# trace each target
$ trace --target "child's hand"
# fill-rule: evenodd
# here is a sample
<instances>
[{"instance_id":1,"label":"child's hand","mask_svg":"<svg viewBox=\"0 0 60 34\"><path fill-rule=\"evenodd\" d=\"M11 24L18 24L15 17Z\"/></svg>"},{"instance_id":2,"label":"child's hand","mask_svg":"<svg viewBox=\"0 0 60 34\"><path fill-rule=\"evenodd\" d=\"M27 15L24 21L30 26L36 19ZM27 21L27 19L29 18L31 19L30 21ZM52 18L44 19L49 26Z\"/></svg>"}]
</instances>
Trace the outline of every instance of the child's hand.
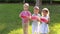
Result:
<instances>
[{"instance_id":1,"label":"child's hand","mask_svg":"<svg viewBox=\"0 0 60 34\"><path fill-rule=\"evenodd\" d=\"M28 19L31 20L31 16L27 16Z\"/></svg>"},{"instance_id":2,"label":"child's hand","mask_svg":"<svg viewBox=\"0 0 60 34\"><path fill-rule=\"evenodd\" d=\"M37 21L40 21L40 17L37 17Z\"/></svg>"},{"instance_id":3,"label":"child's hand","mask_svg":"<svg viewBox=\"0 0 60 34\"><path fill-rule=\"evenodd\" d=\"M41 19L38 21L42 22Z\"/></svg>"},{"instance_id":4,"label":"child's hand","mask_svg":"<svg viewBox=\"0 0 60 34\"><path fill-rule=\"evenodd\" d=\"M48 22L45 23L49 24L50 22L50 18L48 18Z\"/></svg>"}]
</instances>

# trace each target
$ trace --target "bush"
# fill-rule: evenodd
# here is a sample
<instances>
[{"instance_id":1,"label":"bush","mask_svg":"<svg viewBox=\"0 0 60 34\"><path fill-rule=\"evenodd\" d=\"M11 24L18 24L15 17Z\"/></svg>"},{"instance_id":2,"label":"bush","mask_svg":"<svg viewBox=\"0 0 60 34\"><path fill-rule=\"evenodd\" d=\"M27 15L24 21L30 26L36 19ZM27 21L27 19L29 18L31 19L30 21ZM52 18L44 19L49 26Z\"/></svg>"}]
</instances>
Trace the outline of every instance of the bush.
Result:
<instances>
[{"instance_id":1,"label":"bush","mask_svg":"<svg viewBox=\"0 0 60 34\"><path fill-rule=\"evenodd\" d=\"M21 2L21 0L5 0L5 2Z\"/></svg>"},{"instance_id":2,"label":"bush","mask_svg":"<svg viewBox=\"0 0 60 34\"><path fill-rule=\"evenodd\" d=\"M26 2L31 3L35 3L37 1L33 0L26 0Z\"/></svg>"}]
</instances>

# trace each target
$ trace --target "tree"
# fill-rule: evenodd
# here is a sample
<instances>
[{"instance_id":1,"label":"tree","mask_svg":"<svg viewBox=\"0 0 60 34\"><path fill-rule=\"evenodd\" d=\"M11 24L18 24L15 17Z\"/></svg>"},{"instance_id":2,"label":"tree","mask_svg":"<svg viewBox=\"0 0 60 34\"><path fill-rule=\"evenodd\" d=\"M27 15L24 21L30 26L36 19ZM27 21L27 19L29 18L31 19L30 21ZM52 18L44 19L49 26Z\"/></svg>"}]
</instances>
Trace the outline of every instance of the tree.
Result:
<instances>
[{"instance_id":1,"label":"tree","mask_svg":"<svg viewBox=\"0 0 60 34\"><path fill-rule=\"evenodd\" d=\"M40 12L41 10L42 6L41 8L42 2L42 0L36 0L36 7L37 5L40 9Z\"/></svg>"},{"instance_id":2,"label":"tree","mask_svg":"<svg viewBox=\"0 0 60 34\"><path fill-rule=\"evenodd\" d=\"M23 0L23 3L25 3L25 0Z\"/></svg>"},{"instance_id":3,"label":"tree","mask_svg":"<svg viewBox=\"0 0 60 34\"><path fill-rule=\"evenodd\" d=\"M52 0L50 0L50 4L52 4Z\"/></svg>"}]
</instances>

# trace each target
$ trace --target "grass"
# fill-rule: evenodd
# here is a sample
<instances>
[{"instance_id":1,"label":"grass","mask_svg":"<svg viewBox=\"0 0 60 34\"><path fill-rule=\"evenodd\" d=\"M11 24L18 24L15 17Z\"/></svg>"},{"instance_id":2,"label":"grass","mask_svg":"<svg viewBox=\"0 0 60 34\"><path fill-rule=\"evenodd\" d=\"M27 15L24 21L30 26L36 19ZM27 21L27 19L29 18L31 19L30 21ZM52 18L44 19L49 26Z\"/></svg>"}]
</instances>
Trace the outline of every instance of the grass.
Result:
<instances>
[{"instance_id":1,"label":"grass","mask_svg":"<svg viewBox=\"0 0 60 34\"><path fill-rule=\"evenodd\" d=\"M23 9L23 8L22 4L0 4L0 34L23 34L21 22L21 19L19 18L19 14ZM46 7L50 10L50 14L51 20L49 25L50 29L50 34L60 34L60 5L44 5L41 7ZM32 29L30 24L29 29L29 34L33 33L31 31ZM33 6L30 6L30 10L32 13L33 9Z\"/></svg>"}]
</instances>

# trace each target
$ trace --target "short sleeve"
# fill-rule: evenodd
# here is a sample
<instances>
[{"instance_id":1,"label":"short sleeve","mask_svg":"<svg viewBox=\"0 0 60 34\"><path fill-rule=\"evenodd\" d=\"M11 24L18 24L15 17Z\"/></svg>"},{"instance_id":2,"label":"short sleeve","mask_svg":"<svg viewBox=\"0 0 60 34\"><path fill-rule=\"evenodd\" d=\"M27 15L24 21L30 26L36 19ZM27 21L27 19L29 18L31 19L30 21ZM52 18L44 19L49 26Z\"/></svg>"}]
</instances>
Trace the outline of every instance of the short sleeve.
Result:
<instances>
[{"instance_id":1,"label":"short sleeve","mask_svg":"<svg viewBox=\"0 0 60 34\"><path fill-rule=\"evenodd\" d=\"M28 12L28 16L31 16L31 12L29 10Z\"/></svg>"},{"instance_id":2,"label":"short sleeve","mask_svg":"<svg viewBox=\"0 0 60 34\"><path fill-rule=\"evenodd\" d=\"M23 15L23 13L22 11L19 15L19 16Z\"/></svg>"}]
</instances>

